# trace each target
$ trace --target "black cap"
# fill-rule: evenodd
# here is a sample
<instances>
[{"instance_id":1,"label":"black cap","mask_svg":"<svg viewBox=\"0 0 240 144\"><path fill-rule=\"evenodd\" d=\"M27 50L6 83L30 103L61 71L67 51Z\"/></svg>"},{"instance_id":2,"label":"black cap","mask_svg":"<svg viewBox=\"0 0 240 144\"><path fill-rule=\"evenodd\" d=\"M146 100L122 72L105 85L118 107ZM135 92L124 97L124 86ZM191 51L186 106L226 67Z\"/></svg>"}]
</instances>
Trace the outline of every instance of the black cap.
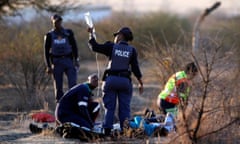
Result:
<instances>
[{"instance_id":1,"label":"black cap","mask_svg":"<svg viewBox=\"0 0 240 144\"><path fill-rule=\"evenodd\" d=\"M53 22L58 21L62 21L62 17L60 15L54 14L55 15L51 16L51 19Z\"/></svg>"},{"instance_id":2,"label":"black cap","mask_svg":"<svg viewBox=\"0 0 240 144\"><path fill-rule=\"evenodd\" d=\"M131 30L129 30L131 29L127 27L123 27L115 33L112 35L116 36L121 33L121 35L122 33L125 38L125 40L130 41L134 40L133 39L133 34Z\"/></svg>"}]
</instances>

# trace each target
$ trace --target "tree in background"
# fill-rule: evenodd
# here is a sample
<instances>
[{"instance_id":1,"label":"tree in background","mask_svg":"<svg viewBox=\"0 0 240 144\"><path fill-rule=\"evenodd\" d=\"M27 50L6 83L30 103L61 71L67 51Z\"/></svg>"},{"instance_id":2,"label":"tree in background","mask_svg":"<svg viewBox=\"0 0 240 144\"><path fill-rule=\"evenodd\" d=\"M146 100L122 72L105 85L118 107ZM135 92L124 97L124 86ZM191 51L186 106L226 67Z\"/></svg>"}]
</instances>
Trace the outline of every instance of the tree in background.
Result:
<instances>
[{"instance_id":1,"label":"tree in background","mask_svg":"<svg viewBox=\"0 0 240 144\"><path fill-rule=\"evenodd\" d=\"M34 9L38 11L44 11L58 13L62 14L66 11L75 8L72 4L65 0L58 1L58 4L51 3L51 0L0 0L0 17L1 25L0 30L2 34L0 38L1 46L1 57L0 59L1 69L0 73L2 82L1 83L2 85L6 85L10 84L20 97L20 99L13 109L21 110L34 109L38 109L43 107L48 100L46 92L50 78L46 76L45 71L45 67L42 54L43 54L42 44L43 42L43 36L44 34L40 31L47 31L45 30L41 30L42 26L46 25L43 20L43 23L38 23L34 22L23 25L19 25L9 26L5 25L3 17L8 16L21 16L20 11L28 7L32 7ZM15 100L19 100L17 96Z\"/></svg>"},{"instance_id":2,"label":"tree in background","mask_svg":"<svg viewBox=\"0 0 240 144\"><path fill-rule=\"evenodd\" d=\"M1 0L0 3L0 18L3 16L13 16L20 15L19 10L21 10L27 7L32 7L37 10L44 10L50 12L55 12L61 14L68 10L75 8L68 0L62 0L58 1L58 4L55 4L50 1L52 0Z\"/></svg>"},{"instance_id":3,"label":"tree in background","mask_svg":"<svg viewBox=\"0 0 240 144\"><path fill-rule=\"evenodd\" d=\"M48 101L45 91L48 85L50 78L45 73L45 67L42 54L43 52L42 43L43 39L41 35L38 30L40 27L39 25L37 29L30 26L27 27L21 26L12 27L2 26L1 29L2 36L0 36L0 40L2 44L1 47L1 53L0 64L2 76L4 79L1 85L10 85L7 87L12 87L17 93L14 99L19 101L15 104L15 108L19 110L26 110L30 108L37 109L43 107L43 103ZM36 27L38 25L32 24Z\"/></svg>"}]
</instances>

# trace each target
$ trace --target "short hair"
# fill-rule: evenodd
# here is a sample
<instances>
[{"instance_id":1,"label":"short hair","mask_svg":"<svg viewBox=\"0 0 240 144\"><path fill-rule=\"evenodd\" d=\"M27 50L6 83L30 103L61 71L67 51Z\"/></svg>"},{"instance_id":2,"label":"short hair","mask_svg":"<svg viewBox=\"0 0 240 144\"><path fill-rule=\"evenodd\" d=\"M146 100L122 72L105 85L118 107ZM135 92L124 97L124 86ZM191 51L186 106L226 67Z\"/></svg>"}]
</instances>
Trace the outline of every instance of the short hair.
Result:
<instances>
[{"instance_id":1,"label":"short hair","mask_svg":"<svg viewBox=\"0 0 240 144\"><path fill-rule=\"evenodd\" d=\"M51 19L53 22L58 21L62 21L62 17L60 15L56 14L55 13L52 17L51 15Z\"/></svg>"},{"instance_id":2,"label":"short hair","mask_svg":"<svg viewBox=\"0 0 240 144\"><path fill-rule=\"evenodd\" d=\"M198 69L194 62L192 62L188 63L185 67L185 72L187 73L194 72L194 73L198 72Z\"/></svg>"},{"instance_id":3,"label":"short hair","mask_svg":"<svg viewBox=\"0 0 240 144\"><path fill-rule=\"evenodd\" d=\"M94 73L88 76L88 80L90 81L91 79L98 78L98 77L97 73Z\"/></svg>"}]
</instances>

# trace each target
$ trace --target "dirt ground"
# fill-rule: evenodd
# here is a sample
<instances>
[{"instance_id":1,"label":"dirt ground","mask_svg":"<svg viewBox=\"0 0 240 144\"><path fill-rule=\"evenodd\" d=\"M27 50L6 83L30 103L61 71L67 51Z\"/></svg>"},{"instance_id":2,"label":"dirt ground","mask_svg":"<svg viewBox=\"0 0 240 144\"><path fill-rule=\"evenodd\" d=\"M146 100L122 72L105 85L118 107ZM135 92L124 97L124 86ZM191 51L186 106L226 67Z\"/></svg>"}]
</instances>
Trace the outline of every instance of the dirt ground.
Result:
<instances>
[{"instance_id":1,"label":"dirt ground","mask_svg":"<svg viewBox=\"0 0 240 144\"><path fill-rule=\"evenodd\" d=\"M73 144L84 143L76 139L65 139L53 134L32 134L29 129L29 125L31 121L28 117L29 114L21 112L17 113L18 112L0 112L0 144L10 144L14 143L33 144L69 144ZM131 105L131 109L133 114L138 114L143 112L147 108L155 107L154 106L155 99L159 91L159 87L154 86L150 86L145 83L144 87L145 87L143 95L139 95L137 89L134 89L132 102ZM132 143L166 143L167 139L165 138L161 138L139 139L131 139L123 138L116 141L100 141L94 143L125 143L123 144ZM81 70L82 72L80 78L79 76L79 81L85 81L87 73L90 74L97 71L95 66L95 62L89 62L81 66ZM99 117L100 121L103 117L103 111ZM90 68L89 65L93 65ZM100 63L101 66L104 65ZM135 82L133 86L135 87ZM145 70L142 71L145 73ZM12 104L7 104L10 105Z\"/></svg>"},{"instance_id":2,"label":"dirt ground","mask_svg":"<svg viewBox=\"0 0 240 144\"><path fill-rule=\"evenodd\" d=\"M44 132L40 134L32 134L29 129L28 127L31 121L31 120L27 119L26 114L20 113L5 113L1 112L0 115L0 143L3 144L16 144L20 143L25 144L73 144L86 143L88 142L83 142L77 139L65 139L51 132L51 133L47 132ZM123 144L142 143L140 144L149 143L167 143L168 139L166 138L162 138L158 137L154 138L135 139L131 138L121 137L121 138L114 140L102 140L87 143L94 143L113 144Z\"/></svg>"},{"instance_id":3,"label":"dirt ground","mask_svg":"<svg viewBox=\"0 0 240 144\"><path fill-rule=\"evenodd\" d=\"M12 144L16 143L29 144L74 144L84 143L77 139L65 139L57 135L52 133L32 134L29 129L29 125L32 121L29 117L29 113L18 112L0 112L0 144ZM154 95L148 96L144 95L138 96L136 90L133 95L132 104L131 103L133 115L135 115L142 114L146 107L151 107L152 105ZM159 138L140 139L136 139L122 138L115 141L109 141L103 140L95 142L93 143L104 143L108 144L112 143L117 144L122 143L126 144L135 143L145 144L146 143L165 143L169 139L163 138L161 138L157 137ZM152 91L158 92L152 88L146 88L147 92L148 91L154 92ZM101 121L103 112L101 112L98 120Z\"/></svg>"}]
</instances>

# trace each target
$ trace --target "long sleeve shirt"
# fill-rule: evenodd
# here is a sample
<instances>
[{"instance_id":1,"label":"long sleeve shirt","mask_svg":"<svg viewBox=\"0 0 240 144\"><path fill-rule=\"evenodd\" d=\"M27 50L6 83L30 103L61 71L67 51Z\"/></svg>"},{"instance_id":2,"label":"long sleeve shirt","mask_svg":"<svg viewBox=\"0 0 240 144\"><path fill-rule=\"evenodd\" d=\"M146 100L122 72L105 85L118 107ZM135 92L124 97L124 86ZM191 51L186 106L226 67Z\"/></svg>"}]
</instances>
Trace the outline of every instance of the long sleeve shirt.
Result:
<instances>
[{"instance_id":1,"label":"long sleeve shirt","mask_svg":"<svg viewBox=\"0 0 240 144\"><path fill-rule=\"evenodd\" d=\"M45 62L48 67L52 66L51 65L51 51L52 41L52 37L51 32L55 31L56 32L60 34L62 34L66 32L68 33L68 37L69 43L71 46L73 59L77 59L78 57L78 50L76 41L74 35L73 31L70 29L66 29L62 28L60 32L55 30L52 30L47 33L44 37L44 48Z\"/></svg>"},{"instance_id":2,"label":"long sleeve shirt","mask_svg":"<svg viewBox=\"0 0 240 144\"><path fill-rule=\"evenodd\" d=\"M92 37L89 41L90 47L91 50L95 52L100 53L106 56L111 60L112 53L114 45L114 43L108 41L103 44L101 44L97 43L95 39L93 38ZM140 79L142 77L142 73L141 73L139 65L137 56L137 52L135 48L133 48L133 54L129 64L131 65L131 70L137 79ZM121 44L128 45L128 43L124 41L122 41L118 44Z\"/></svg>"}]
</instances>

